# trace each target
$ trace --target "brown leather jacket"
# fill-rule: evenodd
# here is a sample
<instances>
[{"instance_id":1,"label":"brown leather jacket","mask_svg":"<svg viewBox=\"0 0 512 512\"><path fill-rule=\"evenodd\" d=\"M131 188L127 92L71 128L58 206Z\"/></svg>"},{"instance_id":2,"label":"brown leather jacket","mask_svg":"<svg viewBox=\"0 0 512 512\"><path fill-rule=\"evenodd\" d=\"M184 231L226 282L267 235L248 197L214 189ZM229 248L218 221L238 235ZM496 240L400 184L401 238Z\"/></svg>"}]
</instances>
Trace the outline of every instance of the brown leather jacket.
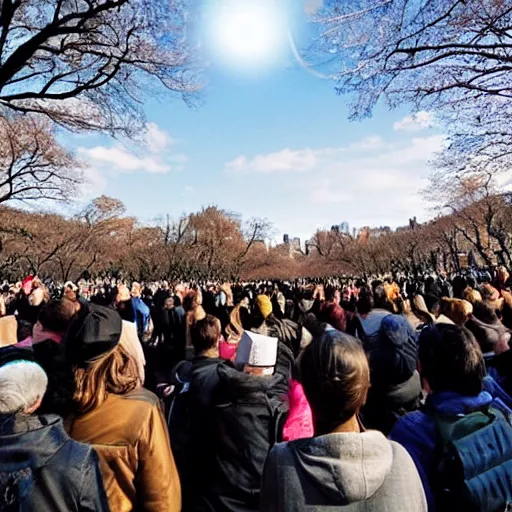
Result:
<instances>
[{"instance_id":1,"label":"brown leather jacket","mask_svg":"<svg viewBox=\"0 0 512 512\"><path fill-rule=\"evenodd\" d=\"M93 445L98 454L105 487L111 510L117 512L143 511L148 512L179 512L181 508L181 488L175 462L172 454L166 425L156 396L145 389L140 388L125 395L110 394L104 403L93 411L70 419L68 426L69 434L73 439Z\"/></svg>"}]
</instances>

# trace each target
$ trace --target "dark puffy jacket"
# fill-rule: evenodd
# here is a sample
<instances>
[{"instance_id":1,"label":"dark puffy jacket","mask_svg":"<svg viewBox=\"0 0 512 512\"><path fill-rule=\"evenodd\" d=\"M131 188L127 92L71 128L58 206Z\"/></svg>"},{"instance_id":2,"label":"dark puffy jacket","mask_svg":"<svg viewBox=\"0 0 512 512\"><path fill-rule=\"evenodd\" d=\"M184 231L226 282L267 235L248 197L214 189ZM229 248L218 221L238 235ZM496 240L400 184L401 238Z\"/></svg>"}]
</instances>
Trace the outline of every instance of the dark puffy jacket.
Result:
<instances>
[{"instance_id":1,"label":"dark puffy jacket","mask_svg":"<svg viewBox=\"0 0 512 512\"><path fill-rule=\"evenodd\" d=\"M0 417L0 510L25 512L36 511L68 512L73 511L108 511L109 508L99 468L97 455L91 447L71 440L64 430L62 420L56 416L32 416L19 415Z\"/></svg>"},{"instance_id":2,"label":"dark puffy jacket","mask_svg":"<svg viewBox=\"0 0 512 512\"><path fill-rule=\"evenodd\" d=\"M288 414L287 394L293 356L288 348L281 344L275 374L270 377L258 377L239 371L229 362L201 357L195 358L190 365L182 366L187 375L181 374L180 379L188 381L184 392L176 399L170 421L171 441L173 452L180 455L177 461L182 481L184 512L195 511L259 511L260 482L266 457L273 445L281 440L283 426Z\"/></svg>"},{"instance_id":3,"label":"dark puffy jacket","mask_svg":"<svg viewBox=\"0 0 512 512\"><path fill-rule=\"evenodd\" d=\"M387 435L399 417L418 408L420 404L421 392L421 383L417 370L417 335L405 318L399 315L390 314L382 318L379 329L374 336L365 341L365 349L368 355L370 364L370 378L372 385L369 392L367 402L363 410L365 426L381 431Z\"/></svg>"}]
</instances>

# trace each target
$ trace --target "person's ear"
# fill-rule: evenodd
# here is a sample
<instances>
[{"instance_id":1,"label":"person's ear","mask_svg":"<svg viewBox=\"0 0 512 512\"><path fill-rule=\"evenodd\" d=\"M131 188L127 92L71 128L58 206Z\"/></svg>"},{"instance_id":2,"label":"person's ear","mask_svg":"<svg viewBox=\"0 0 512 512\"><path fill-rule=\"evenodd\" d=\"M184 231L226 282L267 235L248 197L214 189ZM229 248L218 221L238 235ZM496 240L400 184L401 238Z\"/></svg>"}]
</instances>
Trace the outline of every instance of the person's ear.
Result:
<instances>
[{"instance_id":1,"label":"person's ear","mask_svg":"<svg viewBox=\"0 0 512 512\"><path fill-rule=\"evenodd\" d=\"M28 415L32 414L37 410L39 409L42 403L42 397L39 396L36 401L32 406L25 408L24 413L24 414Z\"/></svg>"}]
</instances>

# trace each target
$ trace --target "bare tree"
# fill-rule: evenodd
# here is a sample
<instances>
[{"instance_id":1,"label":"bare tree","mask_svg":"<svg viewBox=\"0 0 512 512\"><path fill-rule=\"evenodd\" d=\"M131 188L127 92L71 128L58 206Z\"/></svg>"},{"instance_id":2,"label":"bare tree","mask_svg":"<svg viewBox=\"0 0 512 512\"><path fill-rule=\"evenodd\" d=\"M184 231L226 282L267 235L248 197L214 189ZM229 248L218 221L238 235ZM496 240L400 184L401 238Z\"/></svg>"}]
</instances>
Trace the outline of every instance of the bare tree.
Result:
<instances>
[{"instance_id":1,"label":"bare tree","mask_svg":"<svg viewBox=\"0 0 512 512\"><path fill-rule=\"evenodd\" d=\"M48 120L25 116L16 115L8 117L0 117L0 203L10 200L28 200L43 199L62 200L68 198L71 192L81 180L80 163L56 141L54 133Z\"/></svg>"},{"instance_id":2,"label":"bare tree","mask_svg":"<svg viewBox=\"0 0 512 512\"><path fill-rule=\"evenodd\" d=\"M0 109L28 113L39 113L68 128L80 130L104 130L133 135L142 127L143 115L141 103L144 94L156 94L155 83L186 97L198 89L197 75L192 71L192 55L187 42L185 21L187 14L185 0L4 0L0 4Z\"/></svg>"},{"instance_id":3,"label":"bare tree","mask_svg":"<svg viewBox=\"0 0 512 512\"><path fill-rule=\"evenodd\" d=\"M353 97L350 114L353 119L368 116L381 98L385 98L391 107L402 105L404 101L412 103L417 110L435 111L445 122L451 143L439 164L449 171L475 170L484 167L495 172L510 164L512 133L510 128L512 87L512 5L507 0L358 0L349 2L337 0L325 4L325 8L313 18L320 26L321 34L315 41L310 54L329 66L329 71L337 82L337 92Z\"/></svg>"}]
</instances>

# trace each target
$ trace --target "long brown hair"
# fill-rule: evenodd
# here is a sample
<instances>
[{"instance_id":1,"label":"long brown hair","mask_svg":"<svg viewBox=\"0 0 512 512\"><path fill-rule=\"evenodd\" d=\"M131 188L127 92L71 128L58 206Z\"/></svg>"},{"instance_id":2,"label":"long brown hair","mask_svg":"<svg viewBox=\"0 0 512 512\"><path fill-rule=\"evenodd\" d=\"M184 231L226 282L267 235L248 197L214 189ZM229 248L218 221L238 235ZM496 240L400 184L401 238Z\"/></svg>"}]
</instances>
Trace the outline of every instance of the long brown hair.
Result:
<instances>
[{"instance_id":1,"label":"long brown hair","mask_svg":"<svg viewBox=\"0 0 512 512\"><path fill-rule=\"evenodd\" d=\"M109 393L123 395L137 388L140 384L139 374L136 361L120 343L111 351L95 360L88 368L75 368L75 390L74 399L81 413L86 413L100 406L107 398Z\"/></svg>"},{"instance_id":2,"label":"long brown hair","mask_svg":"<svg viewBox=\"0 0 512 512\"><path fill-rule=\"evenodd\" d=\"M239 342L241 340L244 330L242 324L240 313L240 308L245 306L239 304L230 312L230 322L226 328L226 333L231 340Z\"/></svg>"}]
</instances>

